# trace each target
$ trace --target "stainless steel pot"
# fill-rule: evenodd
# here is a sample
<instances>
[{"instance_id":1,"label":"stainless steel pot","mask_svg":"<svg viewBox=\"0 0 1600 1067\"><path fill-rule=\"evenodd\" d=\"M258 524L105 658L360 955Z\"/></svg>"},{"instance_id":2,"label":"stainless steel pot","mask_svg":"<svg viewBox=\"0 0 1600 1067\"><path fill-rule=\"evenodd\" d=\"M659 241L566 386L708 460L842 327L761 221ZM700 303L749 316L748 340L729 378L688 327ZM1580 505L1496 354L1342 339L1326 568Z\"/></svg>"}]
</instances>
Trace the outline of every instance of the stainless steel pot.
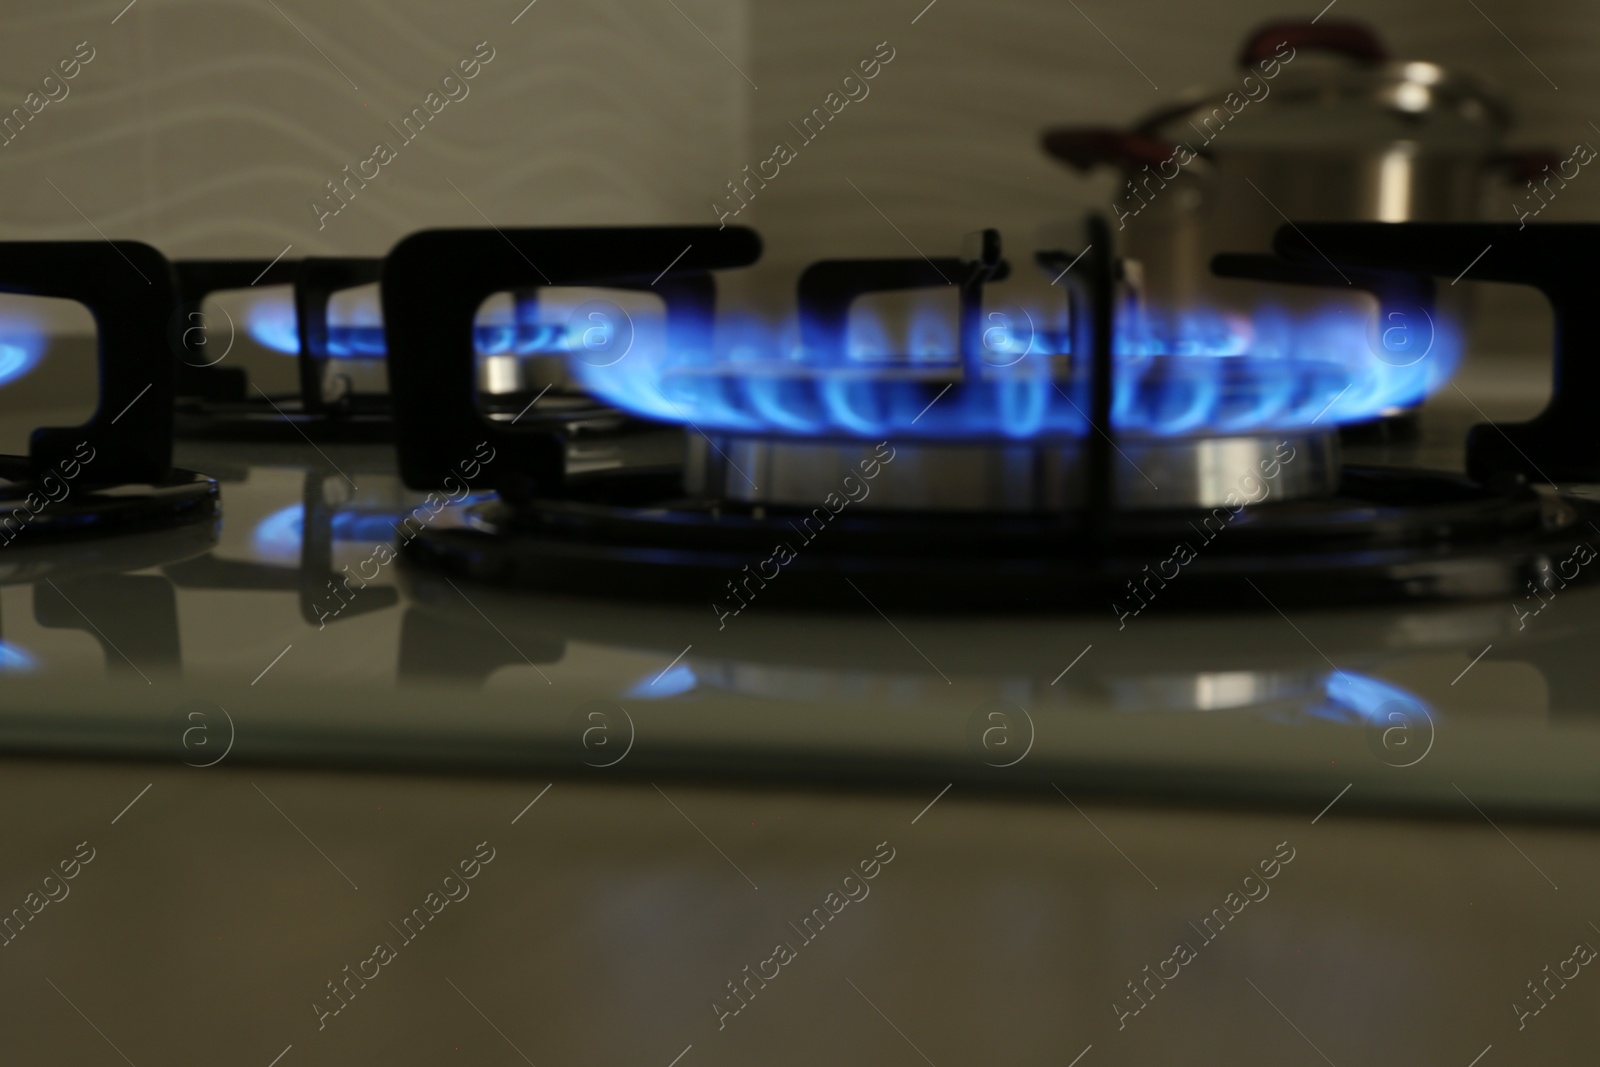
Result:
<instances>
[{"instance_id":1,"label":"stainless steel pot","mask_svg":"<svg viewBox=\"0 0 1600 1067\"><path fill-rule=\"evenodd\" d=\"M1274 231L1286 221L1467 221L1477 218L1486 180L1496 171L1527 179L1557 158L1549 152L1506 154L1500 144L1513 119L1506 103L1473 80L1428 62L1392 60L1376 34L1361 24L1280 22L1263 26L1245 41L1235 82L1192 92L1126 130L1081 126L1051 129L1042 137L1045 151L1083 172L1106 164L1122 169L1125 182L1108 210L1123 255L1141 263L1146 301L1159 308L1240 303L1240 283L1215 280L1208 269L1211 256L1221 251L1267 251Z\"/></svg>"}]
</instances>

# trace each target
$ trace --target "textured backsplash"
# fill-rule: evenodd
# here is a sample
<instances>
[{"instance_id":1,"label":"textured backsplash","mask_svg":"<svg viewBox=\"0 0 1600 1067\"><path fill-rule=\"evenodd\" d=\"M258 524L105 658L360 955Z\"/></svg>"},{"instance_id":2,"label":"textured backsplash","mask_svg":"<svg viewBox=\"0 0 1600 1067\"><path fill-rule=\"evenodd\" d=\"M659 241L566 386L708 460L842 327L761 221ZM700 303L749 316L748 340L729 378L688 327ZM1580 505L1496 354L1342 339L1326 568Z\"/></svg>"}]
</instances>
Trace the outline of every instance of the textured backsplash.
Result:
<instances>
[{"instance_id":1,"label":"textured backsplash","mask_svg":"<svg viewBox=\"0 0 1600 1067\"><path fill-rule=\"evenodd\" d=\"M684 220L696 214L741 150L750 102L704 39L670 4L538 2L521 14L509 3L346 2L338 4L141 0L112 22L122 3L48 5L8 16L0 66L8 74L0 99L21 98L27 87L11 78L44 72L86 38L97 53L64 100L37 116L25 136L0 151L0 171L9 194L0 206L0 225L10 238L94 237L96 231L148 240L172 255L274 255L291 242L297 254L381 254L402 234L425 225L542 224ZM397 155L341 215L320 222L311 205L386 140ZM695 21L737 59L749 49L742 4L694 3ZM492 59L469 81L458 68L481 44ZM408 143L403 119L420 107L429 119ZM440 80L452 73L468 93L452 100ZM434 114L427 94L445 102Z\"/></svg>"},{"instance_id":2,"label":"textured backsplash","mask_svg":"<svg viewBox=\"0 0 1600 1067\"><path fill-rule=\"evenodd\" d=\"M41 6L9 15L0 48L0 105L24 109L0 155L0 232L8 239L134 237L176 256L379 254L406 232L426 226L692 222L753 224L768 240L764 265L729 288L731 299L775 306L787 297L799 265L822 256L951 253L963 232L993 224L1022 252L1039 226L1110 206L1113 179L1080 177L1045 158L1036 144L1042 126L1075 121L1127 122L1189 87L1226 78L1243 35L1274 12L1249 4L1003 2L743 4L740 0L573 0L346 3L118 0ZM1480 76L1509 93L1523 119L1514 140L1569 150L1599 113L1600 74L1587 59L1600 44L1600 11L1566 0L1549 6L1431 0L1399 6L1341 1L1327 17L1369 20L1401 57L1430 59ZM1540 350L1549 336L1539 300L1527 294L1484 291L1478 347ZM1597 217L1600 187L1577 180L1541 219ZM1513 218L1509 188L1486 203L1488 218ZM761 173L747 205L729 187ZM61 62L92 54L67 81Z\"/></svg>"}]
</instances>

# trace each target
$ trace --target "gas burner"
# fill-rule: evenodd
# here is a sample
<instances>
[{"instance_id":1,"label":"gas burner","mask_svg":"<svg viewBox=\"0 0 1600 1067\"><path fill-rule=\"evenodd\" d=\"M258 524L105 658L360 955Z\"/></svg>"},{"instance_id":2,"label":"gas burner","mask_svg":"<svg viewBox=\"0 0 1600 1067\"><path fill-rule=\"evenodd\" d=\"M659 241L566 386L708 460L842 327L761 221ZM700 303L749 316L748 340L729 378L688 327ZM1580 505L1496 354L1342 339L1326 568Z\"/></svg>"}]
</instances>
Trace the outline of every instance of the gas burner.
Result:
<instances>
[{"instance_id":1,"label":"gas burner","mask_svg":"<svg viewBox=\"0 0 1600 1067\"><path fill-rule=\"evenodd\" d=\"M210 439L361 442L387 441L393 438L392 404L387 383L388 330L378 318L352 323L333 322L331 307L336 294L380 282L384 261L378 258L314 257L296 261L208 260L177 263L181 302L174 319L173 346L179 358L179 432L184 436ZM567 372L573 326L541 320L537 284L512 290L511 321L475 323L472 332L479 409L489 418L585 439L624 435L644 428L638 419L573 387ZM292 394L270 395L251 383L242 369L216 367L189 339L206 295L226 289L242 289L259 283L293 285L293 304L263 304L253 309L248 328L258 344L296 358L298 387ZM613 277L601 268L588 282L627 290L653 288L639 278ZM671 277L652 287L669 298L674 287L694 283Z\"/></svg>"},{"instance_id":2,"label":"gas burner","mask_svg":"<svg viewBox=\"0 0 1600 1067\"><path fill-rule=\"evenodd\" d=\"M1058 514L1082 508L1088 500L1088 450L1081 438L1022 442L891 443L893 476L874 483L860 502L861 511ZM1223 507L1231 493L1238 497L1240 474L1270 470L1271 497L1278 501L1332 496L1337 487L1339 470L1337 434L1329 432L1260 436L1120 439L1121 460L1113 466L1111 492L1121 511ZM862 465L873 463L874 451L856 442L696 434L687 438L686 491L699 499L806 509L834 494L845 495L846 477L859 481Z\"/></svg>"},{"instance_id":3,"label":"gas burner","mask_svg":"<svg viewBox=\"0 0 1600 1067\"><path fill-rule=\"evenodd\" d=\"M821 261L805 270L797 287L802 361L700 365L692 360L663 371L653 388L711 408L711 420L685 416L699 431L687 436L686 487L691 494L740 503L807 507L821 501L863 462L862 435L877 430L897 455L896 471L860 503L863 510L1045 513L1070 511L1089 504L1089 477L1097 445L1086 412L1094 403L1093 338L1083 329L1076 348L1024 366L1020 355L986 338L983 286L1009 276L996 230L972 235L959 258ZM1117 436L1120 459L1109 472L1111 495L1121 510L1221 506L1243 472L1272 468L1272 490L1279 500L1331 495L1339 479L1337 430L1300 426L1277 434L1269 412L1295 422L1314 422L1315 405L1352 383L1337 365L1237 357L1222 359L1158 356L1118 368L1124 388L1113 396L1112 422L1141 428ZM866 293L941 286L960 286L955 360L864 366L849 357L846 334L851 304ZM1082 272L1069 286L1078 323L1091 319L1096 302L1111 300L1113 260L1060 254L1039 257L1048 274L1069 263ZM767 420L760 430L723 428L741 421L724 408L704 403L710 397L746 397ZM1276 461L1287 449L1303 459L1291 469ZM1196 411L1209 427L1193 433Z\"/></svg>"},{"instance_id":4,"label":"gas burner","mask_svg":"<svg viewBox=\"0 0 1600 1067\"><path fill-rule=\"evenodd\" d=\"M231 328L221 356L209 353L210 332L202 310L206 297L220 291L241 289L259 284L274 286L292 283L298 260L274 260L174 260L172 267L176 283L177 306L169 330L171 344L177 356L174 383L181 423L186 412L211 404L238 404L247 400L251 392L247 371L241 368L220 365L233 346L235 331Z\"/></svg>"},{"instance_id":5,"label":"gas burner","mask_svg":"<svg viewBox=\"0 0 1600 1067\"><path fill-rule=\"evenodd\" d=\"M487 437L504 456L492 477L501 498L468 508L465 527L425 531L404 548L407 560L454 575L548 591L704 601L721 613L757 596L767 603L858 608L863 602L929 610L1112 610L1124 623L1150 603L1212 608L1516 596L1582 541L1600 506L1505 478L1486 483L1430 471L1341 466L1336 420L1358 419L1396 383L1422 381L1402 350L1364 379L1339 364L1242 353L1125 358L1116 310L1117 265L1103 221L1091 220L1082 250L1038 257L1071 294L1070 328L1021 383L1064 400L1045 415L994 423L1020 376L983 358L982 285L1006 276L996 234L984 232L958 258L824 262L807 269L800 284L802 361L715 361L708 329L680 326L667 345L679 360L646 381L692 427L681 466L580 473L562 467L558 441L487 424L472 413L463 310L522 269L492 262L451 300L456 322L439 317L393 370L421 399L399 422L403 478L416 489L439 482L446 458ZM939 277L960 286L960 342L954 361L903 360L893 367L852 365L843 346L850 302L865 292L939 284ZM1234 256L1218 260L1219 274L1307 284L1350 283L1378 296L1381 309L1430 314L1431 282L1383 263L1345 272L1297 260ZM386 274L419 291L441 284L422 249L392 259ZM1197 428L1172 414L1174 382L1199 372L1205 387L1178 391L1180 408L1206 415ZM608 399L640 385L637 367L630 376L588 377ZM451 360L422 361L448 349L444 331L457 331ZM738 265L737 248L704 265ZM419 387L448 372L452 389Z\"/></svg>"},{"instance_id":6,"label":"gas burner","mask_svg":"<svg viewBox=\"0 0 1600 1067\"><path fill-rule=\"evenodd\" d=\"M579 378L597 395L635 413L689 426L689 490L750 503L792 504L818 501L863 442L890 440L912 460L874 507L969 510L1059 511L1105 501L1089 472L1103 471L1107 437L1115 434L1117 459L1104 473L1118 509L1198 507L1222 502L1237 474L1290 443L1307 460L1278 486L1280 500L1329 495L1337 482L1339 427L1419 399L1448 375L1457 346L1442 322L1429 360L1388 352L1374 359L1364 320L1336 309L1305 317L1263 308L1254 318L1203 312L1163 318L1140 307L1130 267L1104 253L1111 237L1102 224L1085 238L1085 253L1041 252L1036 264L1069 292L1071 316L1054 328L1048 310L985 308L984 289L1010 275L995 230L973 234L958 257L822 261L806 269L799 282L793 346L786 350L784 332L727 324L713 346L695 349L669 341L623 365L575 368ZM959 292L959 321L945 349L931 348L915 336L934 324L914 314L905 347L881 351L849 336L851 305L868 293L953 287ZM1373 275L1360 284L1391 302L1410 297L1431 310L1431 294L1412 279Z\"/></svg>"},{"instance_id":7,"label":"gas burner","mask_svg":"<svg viewBox=\"0 0 1600 1067\"><path fill-rule=\"evenodd\" d=\"M194 260L175 263L179 287L179 314L173 318L182 331L174 339L179 384L178 431L182 436L221 439L384 441L393 434L385 396L356 392L348 375L332 374L328 312L333 293L377 281L382 260L373 258L309 258L301 260ZM261 284L294 284L294 328L299 387L292 395L270 395L249 380L244 370L206 363L187 340L205 298L216 292ZM375 360L382 361L381 328L375 328L380 344Z\"/></svg>"},{"instance_id":8,"label":"gas burner","mask_svg":"<svg viewBox=\"0 0 1600 1067\"><path fill-rule=\"evenodd\" d=\"M137 242L11 242L0 244L0 291L73 300L90 308L98 327L99 400L94 416L80 427L34 429L28 456L0 456L0 544L11 553L106 535L141 533L215 521L218 511L218 485L206 476L172 467L174 370L168 340L169 317L174 306L174 274L168 261L155 249ZM146 284L132 284L135 274Z\"/></svg>"}]
</instances>

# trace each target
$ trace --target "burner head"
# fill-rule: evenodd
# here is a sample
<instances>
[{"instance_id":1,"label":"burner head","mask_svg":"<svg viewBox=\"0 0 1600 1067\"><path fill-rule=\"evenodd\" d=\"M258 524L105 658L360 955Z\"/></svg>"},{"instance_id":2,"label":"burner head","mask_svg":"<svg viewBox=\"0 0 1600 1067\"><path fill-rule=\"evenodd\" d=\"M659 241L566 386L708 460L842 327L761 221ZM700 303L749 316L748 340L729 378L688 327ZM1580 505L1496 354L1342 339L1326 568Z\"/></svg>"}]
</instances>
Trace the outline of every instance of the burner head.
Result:
<instances>
[{"instance_id":1,"label":"burner head","mask_svg":"<svg viewBox=\"0 0 1600 1067\"><path fill-rule=\"evenodd\" d=\"M825 503L834 511L849 506L863 511L934 512L1057 513L1083 508L1088 502L1085 448L1080 438L990 442L886 442L876 445L850 440L687 434L686 489L698 496L746 504L809 509ZM1337 488L1339 473L1338 435L1333 432L1301 432L1275 436L1189 437L1123 437L1116 442L1119 456L1112 466L1112 499L1121 510L1205 509L1330 496Z\"/></svg>"}]
</instances>

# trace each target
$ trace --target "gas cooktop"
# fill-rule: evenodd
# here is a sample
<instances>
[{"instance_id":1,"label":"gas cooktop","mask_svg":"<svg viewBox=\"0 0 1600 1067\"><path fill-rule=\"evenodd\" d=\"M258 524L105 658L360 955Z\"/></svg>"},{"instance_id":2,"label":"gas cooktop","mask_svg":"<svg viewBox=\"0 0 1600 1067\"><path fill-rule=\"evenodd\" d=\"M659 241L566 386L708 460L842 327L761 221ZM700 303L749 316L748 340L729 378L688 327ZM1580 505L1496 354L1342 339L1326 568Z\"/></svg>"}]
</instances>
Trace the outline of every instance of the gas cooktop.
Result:
<instances>
[{"instance_id":1,"label":"gas cooktop","mask_svg":"<svg viewBox=\"0 0 1600 1067\"><path fill-rule=\"evenodd\" d=\"M992 231L949 258L817 263L800 279L800 347L789 356L717 348L714 273L748 264L761 252L754 233L735 229L440 231L412 236L383 261L169 264L145 245L9 246L6 286L84 299L101 313L102 412L81 429L40 431L9 470L16 523L0 556L1 744L25 751L189 760L185 717L225 721L231 762L517 772L605 767L620 775L925 783L1031 790L1053 782L1101 791L1303 804L1350 787L1349 806L1455 810L1462 791L1499 808L1588 817L1595 813L1592 643L1600 617L1592 576L1600 469L1573 406L1584 385L1577 363L1558 357L1555 403L1533 424L1500 425L1504 381L1481 365L1439 389L1437 362L1402 345L1363 362L1315 357L1315 337L1276 349L1258 318L1250 351L1193 349L1195 331L1162 333L1113 256L1103 224L1091 223L1081 247L1039 252L1035 262L1071 292L1070 318L991 333L984 292L1011 272ZM1434 273L1495 227L1306 227L1284 231L1276 255L1222 256L1218 273L1308 287L1347 283L1379 296L1380 310L1429 315ZM242 375L156 343L212 292L266 274L295 282L300 394L270 396ZM863 361L847 337L852 302L866 293L931 286L958 290L961 310L949 349ZM591 350L537 320L537 290L564 285L656 292L667 311L658 325L603 318ZM135 256L170 292L84 291L73 257ZM328 324L331 293L381 278L385 321L362 332ZM387 359L387 390L352 392L339 362L353 355ZM518 322L504 328L473 323L484 298L518 292ZM1558 265L1586 230L1551 226L1539 231ZM1478 269L1511 281L1546 267L1489 257ZM33 411L8 416L12 438L52 421ZM540 382L555 354L574 376ZM183 369L170 385L160 369L174 350ZM511 386L491 389L496 350Z\"/></svg>"}]
</instances>

